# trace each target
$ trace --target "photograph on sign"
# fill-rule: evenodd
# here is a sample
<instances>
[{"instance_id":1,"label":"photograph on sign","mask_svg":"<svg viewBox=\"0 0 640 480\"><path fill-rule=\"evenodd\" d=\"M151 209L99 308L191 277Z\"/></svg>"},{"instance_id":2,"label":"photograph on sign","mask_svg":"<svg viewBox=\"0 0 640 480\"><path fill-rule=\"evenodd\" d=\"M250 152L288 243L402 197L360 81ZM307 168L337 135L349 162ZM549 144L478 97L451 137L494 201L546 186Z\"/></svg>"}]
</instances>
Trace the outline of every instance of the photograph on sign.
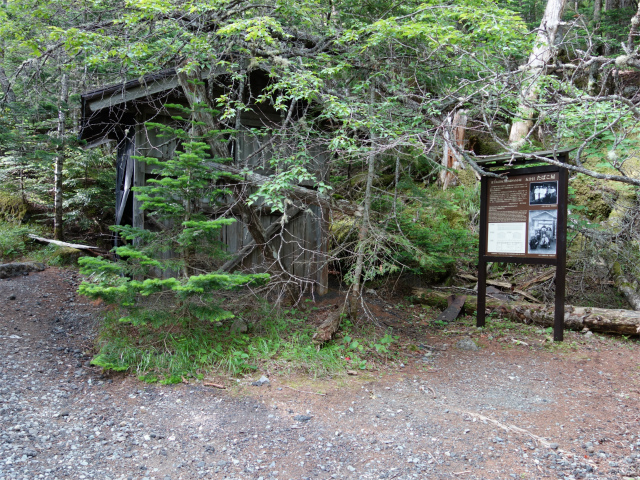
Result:
<instances>
[{"instance_id":1,"label":"photograph on sign","mask_svg":"<svg viewBox=\"0 0 640 480\"><path fill-rule=\"evenodd\" d=\"M514 222L510 223L488 223L488 252L495 253L526 254L526 222Z\"/></svg>"},{"instance_id":2,"label":"photograph on sign","mask_svg":"<svg viewBox=\"0 0 640 480\"><path fill-rule=\"evenodd\" d=\"M533 253L543 255L556 255L557 217L557 210L531 210L529 213L529 253Z\"/></svg>"},{"instance_id":3,"label":"photograph on sign","mask_svg":"<svg viewBox=\"0 0 640 480\"><path fill-rule=\"evenodd\" d=\"M545 182L531 182L529 190L529 205L556 205L558 202L558 196L557 194L558 190L557 181L549 181Z\"/></svg>"}]
</instances>

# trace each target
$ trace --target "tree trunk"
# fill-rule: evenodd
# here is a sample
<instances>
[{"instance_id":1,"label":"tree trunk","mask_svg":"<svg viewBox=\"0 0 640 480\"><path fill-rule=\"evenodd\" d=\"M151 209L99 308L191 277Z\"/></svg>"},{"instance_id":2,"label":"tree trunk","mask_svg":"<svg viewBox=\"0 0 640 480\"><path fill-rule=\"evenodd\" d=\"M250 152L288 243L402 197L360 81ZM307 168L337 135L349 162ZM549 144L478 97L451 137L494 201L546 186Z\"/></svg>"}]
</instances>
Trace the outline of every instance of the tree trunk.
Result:
<instances>
[{"instance_id":1,"label":"tree trunk","mask_svg":"<svg viewBox=\"0 0 640 480\"><path fill-rule=\"evenodd\" d=\"M594 0L593 16L594 30L594 31L598 29L599 28L599 24L601 20L602 4L602 0Z\"/></svg>"},{"instance_id":2,"label":"tree trunk","mask_svg":"<svg viewBox=\"0 0 640 480\"><path fill-rule=\"evenodd\" d=\"M2 65L0 64L0 87L2 87L3 98L2 99L3 103L12 103L16 101L16 96L12 89L11 84ZM0 55L0 62L2 61L4 55Z\"/></svg>"},{"instance_id":3,"label":"tree trunk","mask_svg":"<svg viewBox=\"0 0 640 480\"><path fill-rule=\"evenodd\" d=\"M573 330L582 330L586 328L595 332L625 335L640 335L640 312L629 310L576 307L565 304L565 328ZM514 322L538 325L544 327L553 327L554 321L554 306L536 305L524 302L505 302L487 297L486 306L488 313L495 313ZM429 291L425 289L415 288L413 292L415 303L424 304L443 309L447 307L447 294L439 292ZM474 312L477 308L477 297L467 296L464 307L466 311Z\"/></svg>"},{"instance_id":4,"label":"tree trunk","mask_svg":"<svg viewBox=\"0 0 640 480\"><path fill-rule=\"evenodd\" d=\"M182 72L177 73L178 81L184 92L190 106L193 111L193 119L202 124L195 127L196 133L204 138L209 145L212 157L225 158L229 158L229 153L226 148L226 144L220 136L212 132L220 131L220 124L207 109L213 108L212 103L209 98L202 78L200 69L197 68L189 74Z\"/></svg>"},{"instance_id":5,"label":"tree trunk","mask_svg":"<svg viewBox=\"0 0 640 480\"><path fill-rule=\"evenodd\" d=\"M299 208L294 206L287 209L280 219L270 225L265 231L265 240L269 240L290 221L296 217L302 210ZM245 245L241 250L237 252L235 257L224 263L220 270L226 272L230 271L242 262L257 246L255 240L252 240L249 244Z\"/></svg>"},{"instance_id":6,"label":"tree trunk","mask_svg":"<svg viewBox=\"0 0 640 480\"><path fill-rule=\"evenodd\" d=\"M5 44L4 39L0 39L0 87L2 87L2 103L12 103L16 101L16 97L11 86L11 82L7 76L3 65L5 57ZM5 7L7 6L7 0L2 0L2 6Z\"/></svg>"},{"instance_id":7,"label":"tree trunk","mask_svg":"<svg viewBox=\"0 0 640 480\"><path fill-rule=\"evenodd\" d=\"M635 42L635 38L638 34L638 28L640 25L640 3L638 3L638 8L635 14L631 20L631 24L626 46L626 51L627 55L632 55Z\"/></svg>"},{"instance_id":8,"label":"tree trunk","mask_svg":"<svg viewBox=\"0 0 640 480\"><path fill-rule=\"evenodd\" d=\"M589 68L589 74L587 88L588 94L595 97L598 93L598 85L600 66L598 63L594 62ZM602 0L594 0L593 19L593 28L592 33L595 37L600 30L600 26L602 9ZM602 53L602 46L600 42L597 42L594 46L593 56Z\"/></svg>"},{"instance_id":9,"label":"tree trunk","mask_svg":"<svg viewBox=\"0 0 640 480\"><path fill-rule=\"evenodd\" d=\"M65 130L66 112L68 97L68 77L67 73L63 73L61 77L61 92L58 110L58 140L59 138L58 154L55 161L54 172L54 239L59 240L64 240L63 221L63 171L65 155L65 141L64 143Z\"/></svg>"},{"instance_id":10,"label":"tree trunk","mask_svg":"<svg viewBox=\"0 0 640 480\"><path fill-rule=\"evenodd\" d=\"M619 263L618 262L614 262L612 269L615 284L628 302L635 311L640 311L640 295L637 291L637 282L630 282L625 276Z\"/></svg>"},{"instance_id":11,"label":"tree trunk","mask_svg":"<svg viewBox=\"0 0 640 480\"><path fill-rule=\"evenodd\" d=\"M536 110L530 105L538 99L538 90L537 81L544 72L546 66L553 57L557 31L560 23L566 0L548 0L537 36L536 41L525 68L525 77L523 83L519 108L520 119L513 122L510 133L509 142L516 147L522 146L534 124L533 119Z\"/></svg>"},{"instance_id":12,"label":"tree trunk","mask_svg":"<svg viewBox=\"0 0 640 480\"><path fill-rule=\"evenodd\" d=\"M349 296L349 315L354 321L357 317L358 303L361 297L361 278L364 265L365 247L369 231L371 199L372 193L372 186L375 170L375 137L373 131L370 132L371 150L368 159L368 169L361 225L359 230L356 261L353 278L353 282ZM371 96L370 110L372 110L373 103L375 98L373 85L372 84L370 98Z\"/></svg>"},{"instance_id":13,"label":"tree trunk","mask_svg":"<svg viewBox=\"0 0 640 480\"><path fill-rule=\"evenodd\" d=\"M456 151L450 144L455 143L458 147L463 148L465 131L468 119L465 110L460 110L455 112L453 119L448 118L444 123L445 128L443 132L444 142L444 148L442 162L443 170L441 170L439 181L442 186L443 190L456 184L456 176L452 171L460 168L464 168L464 164L460 160Z\"/></svg>"}]
</instances>

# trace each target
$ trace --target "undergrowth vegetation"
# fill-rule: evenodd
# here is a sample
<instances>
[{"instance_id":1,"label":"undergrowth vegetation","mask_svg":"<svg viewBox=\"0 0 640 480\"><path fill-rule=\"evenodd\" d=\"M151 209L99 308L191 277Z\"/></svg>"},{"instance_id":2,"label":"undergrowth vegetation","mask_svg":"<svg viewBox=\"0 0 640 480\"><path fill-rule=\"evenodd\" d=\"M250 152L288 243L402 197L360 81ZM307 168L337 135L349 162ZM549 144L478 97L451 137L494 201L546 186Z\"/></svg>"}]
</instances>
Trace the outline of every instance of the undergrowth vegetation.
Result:
<instances>
[{"instance_id":1,"label":"undergrowth vegetation","mask_svg":"<svg viewBox=\"0 0 640 480\"><path fill-rule=\"evenodd\" d=\"M7 262L15 260L28 254L33 254L43 248L29 239L28 234L34 234L36 235L41 234L42 228L34 225L23 225L13 222L4 222L0 221L0 262Z\"/></svg>"},{"instance_id":2,"label":"undergrowth vegetation","mask_svg":"<svg viewBox=\"0 0 640 480\"><path fill-rule=\"evenodd\" d=\"M343 373L348 369L367 369L390 360L394 355L392 346L397 338L387 334L381 336L370 330L353 328L348 322L344 325L344 337L319 348L312 341L314 330L304 311L294 309L277 311L265 303L249 314L261 317L259 322L251 325L247 333L231 333L228 324L213 323L192 318L178 321L165 311L144 309L130 313L125 319L115 310L107 314L98 342L99 350L92 363L107 370L132 372L145 382L177 383L189 378L202 379L213 370L232 375L240 375L257 371L282 374L303 374L313 377L324 377Z\"/></svg>"}]
</instances>

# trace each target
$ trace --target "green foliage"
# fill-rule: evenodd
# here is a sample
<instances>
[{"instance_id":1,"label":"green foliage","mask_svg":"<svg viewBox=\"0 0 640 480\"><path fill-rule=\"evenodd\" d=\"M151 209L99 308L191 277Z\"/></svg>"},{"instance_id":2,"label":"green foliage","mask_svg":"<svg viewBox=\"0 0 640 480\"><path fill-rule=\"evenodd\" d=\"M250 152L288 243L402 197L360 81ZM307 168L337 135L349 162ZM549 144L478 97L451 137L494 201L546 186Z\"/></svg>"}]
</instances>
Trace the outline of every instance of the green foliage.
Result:
<instances>
[{"instance_id":1,"label":"green foliage","mask_svg":"<svg viewBox=\"0 0 640 480\"><path fill-rule=\"evenodd\" d=\"M3 263L14 260L34 251L42 247L28 238L28 234L41 234L40 228L32 225L20 225L16 223L3 221L0 220L0 259Z\"/></svg>"},{"instance_id":2,"label":"green foliage","mask_svg":"<svg viewBox=\"0 0 640 480\"><path fill-rule=\"evenodd\" d=\"M0 192L0 221L21 223L28 211L28 205L18 196L3 192Z\"/></svg>"},{"instance_id":3,"label":"green foliage","mask_svg":"<svg viewBox=\"0 0 640 480\"><path fill-rule=\"evenodd\" d=\"M429 273L433 276L447 271L457 262L473 263L477 253L477 236L470 227L477 218L479 207L478 189L473 187L454 187L445 192L435 188L421 189L413 186L412 193L415 202L403 206L398 213L398 223L403 234L415 248L420 250L429 258L429 262L420 261L407 250L398 252L397 260L411 267L418 273Z\"/></svg>"},{"instance_id":4,"label":"green foliage","mask_svg":"<svg viewBox=\"0 0 640 480\"><path fill-rule=\"evenodd\" d=\"M113 199L115 154L115 150L106 146L90 149L67 147L63 175L64 203L63 201L64 220L69 229L75 227L84 231L112 223L115 217L115 211Z\"/></svg>"},{"instance_id":5,"label":"green foliage","mask_svg":"<svg viewBox=\"0 0 640 480\"><path fill-rule=\"evenodd\" d=\"M81 294L123 306L130 312L121 321L144 325L147 317L140 308L141 299L151 296L168 296L174 303L168 307L174 323L179 324L191 320L216 323L233 318L233 314L222 307L217 292L264 284L270 277L266 274L232 274L213 271L196 274L221 255L223 251L219 239L219 229L234 220L208 218L200 207L204 201L213 206L226 192L215 185L222 175L206 167L206 143L197 141L191 141L183 130L152 124L156 127L183 140L182 150L165 162L152 158L142 158L146 162L156 166L157 179L149 180L148 185L134 188L144 212L166 227L157 231L144 230L125 225L111 227L127 244L113 248L118 260L114 262L101 257L86 257L79 260L82 273L90 275L91 280L82 283L78 289Z\"/></svg>"},{"instance_id":6,"label":"green foliage","mask_svg":"<svg viewBox=\"0 0 640 480\"><path fill-rule=\"evenodd\" d=\"M284 373L302 373L315 377L340 374L353 367L365 369L375 362L385 362L394 357L393 347L398 337L387 334L379 337L374 334L356 330L346 322L344 327L348 334L344 339L330 342L318 350L311 340L315 330L302 313L296 310L272 311L267 304L252 306L253 312L239 312L261 319L258 323L253 324L247 334L230 334L228 326L190 318L177 325L171 312L155 309L135 309L125 319L115 312L108 313L99 336L99 352L91 362L108 370L133 372L146 382L169 382L177 378L200 378L210 369L219 369L234 375L250 373L258 369L267 369Z\"/></svg>"}]
</instances>

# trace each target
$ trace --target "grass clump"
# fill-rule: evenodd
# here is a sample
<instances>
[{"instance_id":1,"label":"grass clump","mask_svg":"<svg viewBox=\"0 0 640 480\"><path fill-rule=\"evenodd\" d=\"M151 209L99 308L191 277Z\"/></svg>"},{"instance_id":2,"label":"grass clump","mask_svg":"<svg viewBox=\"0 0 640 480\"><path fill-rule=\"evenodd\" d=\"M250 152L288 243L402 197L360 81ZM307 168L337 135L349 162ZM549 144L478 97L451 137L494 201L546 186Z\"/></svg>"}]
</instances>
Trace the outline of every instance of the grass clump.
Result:
<instances>
[{"instance_id":1,"label":"grass clump","mask_svg":"<svg viewBox=\"0 0 640 480\"><path fill-rule=\"evenodd\" d=\"M175 383L187 378L201 379L210 372L240 375L262 370L286 375L300 373L316 378L339 374L354 368L367 369L376 363L384 362L393 356L391 347L396 339L387 334L380 338L351 331L351 326L347 325L344 337L319 348L311 342L315 328L308 323L304 312L296 310L272 311L266 304L258 308L262 321L250 326L248 333L231 333L228 324L207 322L193 317L179 321L169 313L158 310L143 310L129 311L128 316L123 318L115 311L108 312L98 339L98 352L91 363L113 371L127 371L148 382Z\"/></svg>"}]
</instances>

